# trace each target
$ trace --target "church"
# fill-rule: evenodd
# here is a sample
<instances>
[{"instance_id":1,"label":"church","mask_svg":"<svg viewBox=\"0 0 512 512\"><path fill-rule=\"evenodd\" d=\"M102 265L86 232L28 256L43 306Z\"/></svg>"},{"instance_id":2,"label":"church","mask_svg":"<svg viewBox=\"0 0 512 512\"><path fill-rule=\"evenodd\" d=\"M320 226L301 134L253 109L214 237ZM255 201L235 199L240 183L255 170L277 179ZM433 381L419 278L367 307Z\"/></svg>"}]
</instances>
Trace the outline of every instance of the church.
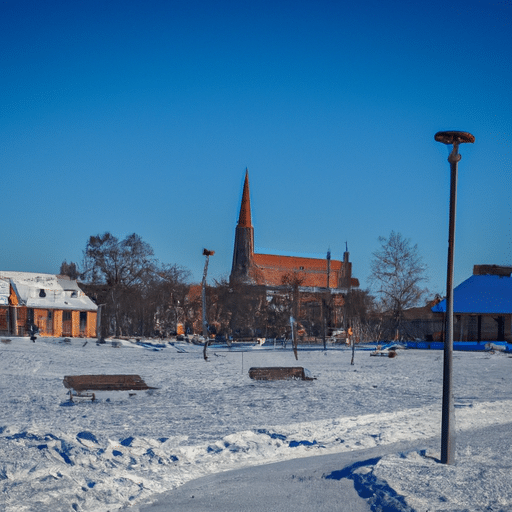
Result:
<instances>
[{"instance_id":1,"label":"church","mask_svg":"<svg viewBox=\"0 0 512 512\"><path fill-rule=\"evenodd\" d=\"M236 228L230 282L256 286L265 288L269 296L275 295L290 289L291 286L297 286L299 293L299 316L318 316L322 311L329 310L329 318L327 322L333 328L342 326L344 298L350 290L359 287L359 281L352 276L352 264L349 260L348 250L344 251L343 261L331 259L328 251L326 259L254 253L254 229L252 225L249 180L248 170L246 169L240 212Z\"/></svg>"}]
</instances>

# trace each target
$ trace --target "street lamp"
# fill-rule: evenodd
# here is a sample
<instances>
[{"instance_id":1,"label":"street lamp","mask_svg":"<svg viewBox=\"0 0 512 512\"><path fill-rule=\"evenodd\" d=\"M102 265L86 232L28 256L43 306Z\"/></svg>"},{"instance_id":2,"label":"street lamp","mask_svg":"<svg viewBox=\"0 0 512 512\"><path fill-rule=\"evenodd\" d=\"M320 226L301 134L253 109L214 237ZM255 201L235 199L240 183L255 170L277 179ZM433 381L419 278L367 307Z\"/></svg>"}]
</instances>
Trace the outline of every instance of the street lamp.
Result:
<instances>
[{"instance_id":1,"label":"street lamp","mask_svg":"<svg viewBox=\"0 0 512 512\"><path fill-rule=\"evenodd\" d=\"M209 257L214 255L214 251L203 249L203 255L206 257L203 275L202 284L202 316L203 336L205 337L203 354L205 362L208 360L207 353L207 349L209 341L209 332L208 325L206 317L206 281L209 259Z\"/></svg>"},{"instance_id":2,"label":"street lamp","mask_svg":"<svg viewBox=\"0 0 512 512\"><path fill-rule=\"evenodd\" d=\"M206 257L203 275L202 284L202 318L203 336L208 340L208 325L206 317L206 280L209 260L209 256L214 255L214 251L206 250L208 249L203 249L203 255Z\"/></svg>"},{"instance_id":3,"label":"street lamp","mask_svg":"<svg viewBox=\"0 0 512 512\"><path fill-rule=\"evenodd\" d=\"M446 320L444 347L442 416L441 449L441 462L445 464L453 464L455 460L455 417L452 384L453 338L453 279L455 231L457 175L457 165L461 158L458 149L460 143L474 143L475 138L471 133L455 131L436 132L435 141L454 146L448 158L451 172L450 190L449 225L448 252L447 273Z\"/></svg>"}]
</instances>

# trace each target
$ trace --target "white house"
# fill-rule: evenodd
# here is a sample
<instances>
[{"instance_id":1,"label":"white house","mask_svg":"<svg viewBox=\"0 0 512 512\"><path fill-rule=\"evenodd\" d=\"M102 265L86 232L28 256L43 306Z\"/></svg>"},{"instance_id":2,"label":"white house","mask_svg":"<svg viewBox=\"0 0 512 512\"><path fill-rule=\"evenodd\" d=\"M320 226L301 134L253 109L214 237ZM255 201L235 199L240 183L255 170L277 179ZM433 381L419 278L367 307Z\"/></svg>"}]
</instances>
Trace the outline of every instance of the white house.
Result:
<instances>
[{"instance_id":1,"label":"white house","mask_svg":"<svg viewBox=\"0 0 512 512\"><path fill-rule=\"evenodd\" d=\"M19 336L27 336L31 325L37 325L40 336L96 337L97 307L84 293L79 287L77 281L64 276L38 273L0 271L0 335Z\"/></svg>"}]
</instances>

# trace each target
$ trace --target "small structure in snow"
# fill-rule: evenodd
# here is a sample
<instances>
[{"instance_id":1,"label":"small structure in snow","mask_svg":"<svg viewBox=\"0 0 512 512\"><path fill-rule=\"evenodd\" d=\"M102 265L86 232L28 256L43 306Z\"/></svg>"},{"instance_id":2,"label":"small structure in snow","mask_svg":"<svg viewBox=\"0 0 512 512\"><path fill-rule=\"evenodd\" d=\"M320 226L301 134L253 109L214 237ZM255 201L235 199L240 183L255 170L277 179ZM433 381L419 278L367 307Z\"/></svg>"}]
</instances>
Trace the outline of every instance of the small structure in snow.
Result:
<instances>
[{"instance_id":1,"label":"small structure in snow","mask_svg":"<svg viewBox=\"0 0 512 512\"><path fill-rule=\"evenodd\" d=\"M300 380L314 380L309 371L302 367L253 367L249 369L249 375L251 379L260 380L289 380L293 379Z\"/></svg>"},{"instance_id":2,"label":"small structure in snow","mask_svg":"<svg viewBox=\"0 0 512 512\"><path fill-rule=\"evenodd\" d=\"M88 391L120 391L143 390L158 389L153 387L148 386L142 378L138 375L79 375L75 376L65 376L63 380L64 385L69 391L71 402L74 397L91 398L94 402L95 398L95 393L85 393ZM72 394L73 389L77 393L74 395Z\"/></svg>"},{"instance_id":3,"label":"small structure in snow","mask_svg":"<svg viewBox=\"0 0 512 512\"><path fill-rule=\"evenodd\" d=\"M396 351L399 348L404 348L403 346L394 344L393 345L382 347L381 345L377 345L376 350L372 352L371 351L370 356L378 356L392 358L396 357L397 354Z\"/></svg>"}]
</instances>

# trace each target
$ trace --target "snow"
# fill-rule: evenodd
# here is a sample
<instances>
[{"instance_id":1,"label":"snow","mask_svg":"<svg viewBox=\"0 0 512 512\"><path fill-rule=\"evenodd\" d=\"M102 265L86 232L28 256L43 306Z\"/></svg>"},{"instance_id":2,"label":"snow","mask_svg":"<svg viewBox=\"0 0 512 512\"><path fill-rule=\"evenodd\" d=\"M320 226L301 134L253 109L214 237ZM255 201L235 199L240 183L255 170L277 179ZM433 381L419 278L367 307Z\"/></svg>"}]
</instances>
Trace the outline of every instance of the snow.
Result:
<instances>
[{"instance_id":1,"label":"snow","mask_svg":"<svg viewBox=\"0 0 512 512\"><path fill-rule=\"evenodd\" d=\"M89 311L97 311L97 305L93 303L91 299L84 294L79 287L77 281L51 274L45 274L25 272L12 272L0 271L0 305L5 305L9 304L10 285L11 283L22 305L32 308L55 309ZM39 293L43 290L44 294Z\"/></svg>"},{"instance_id":2,"label":"snow","mask_svg":"<svg viewBox=\"0 0 512 512\"><path fill-rule=\"evenodd\" d=\"M350 349L300 350L298 362L290 349L257 347L245 351L214 347L209 349L209 362L204 361L202 347L184 343L159 348L127 341L97 345L95 340L73 339L69 341L39 337L34 344L27 338L15 338L0 344L0 363L2 407L0 414L0 509L8 511L112 511L126 508L134 510L229 510L211 505L210 496L229 496L231 503L273 503L271 510L290 510L290 492L296 496L307 495L312 502L302 510L328 510L337 499L352 503L350 510L448 510L512 510L512 455L508 449L512 422L511 372L512 358L503 353L454 352L454 391L456 407L457 457L455 465L439 464L441 415L442 351L400 350L396 358L370 357L370 351L356 351L355 365L350 366ZM83 400L70 405L62 380L65 375L100 374L139 374L154 391L98 393L98 401ZM312 381L252 381L247 374L252 366L304 366L317 379ZM240 486L241 481L253 482L255 494ZM161 508L172 502L183 504L178 508Z\"/></svg>"}]
</instances>

